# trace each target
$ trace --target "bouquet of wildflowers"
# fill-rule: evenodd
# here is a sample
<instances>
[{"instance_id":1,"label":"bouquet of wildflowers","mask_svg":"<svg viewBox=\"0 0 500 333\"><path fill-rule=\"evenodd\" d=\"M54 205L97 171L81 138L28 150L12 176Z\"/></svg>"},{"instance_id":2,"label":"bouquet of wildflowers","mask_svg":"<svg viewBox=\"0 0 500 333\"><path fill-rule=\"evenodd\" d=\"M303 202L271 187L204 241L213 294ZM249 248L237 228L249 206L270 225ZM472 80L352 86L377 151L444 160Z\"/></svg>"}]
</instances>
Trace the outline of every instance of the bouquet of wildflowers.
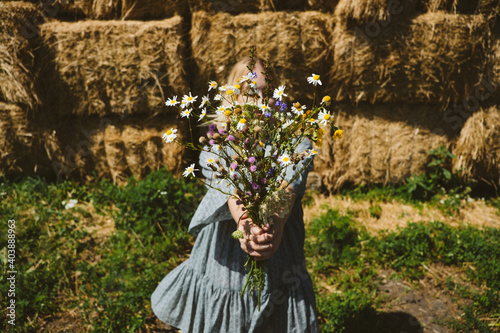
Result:
<instances>
[{"instance_id":1,"label":"bouquet of wildflowers","mask_svg":"<svg viewBox=\"0 0 500 333\"><path fill-rule=\"evenodd\" d=\"M282 209L287 206L286 188L294 179L284 183L287 168L298 168L296 177L306 168L317 151L312 149L300 152L295 151L305 137L318 145L328 128L335 138L342 138L342 131L332 121L332 115L326 108L330 100L329 96L323 97L320 103L309 108L297 102L293 103L290 108L285 101L285 86L280 86L271 93L276 102L274 106L269 105L270 91L266 92L266 98L256 103L258 92L255 82L257 75L265 75L267 86L270 87L269 70L269 62L264 63L264 73L253 72L254 61L246 74L234 85L220 85L214 81L209 82L209 94L202 97L198 108L194 106L198 96L184 95L180 103L175 95L166 101L166 105L179 108L181 117L210 123L205 135L201 136L198 143L191 142L184 145L189 148L214 153L214 158L208 160L208 166L214 173L213 182L207 182L207 186L237 198L237 204L242 205L252 221L260 227L273 222L272 216L278 212L282 218L290 212ZM247 281L243 289L242 294L250 282L249 291L257 290L260 304L260 293L264 285L265 277L264 264L250 256L245 266L250 266ZM178 142L176 129L172 128L164 134L163 138L166 143ZM191 164L183 173L184 177L195 177L195 164ZM312 85L322 84L319 75L313 74L306 80ZM233 234L233 238L243 238L243 233L237 230ZM206 113L212 113L212 120ZM210 92L216 95L210 98Z\"/></svg>"}]
</instances>

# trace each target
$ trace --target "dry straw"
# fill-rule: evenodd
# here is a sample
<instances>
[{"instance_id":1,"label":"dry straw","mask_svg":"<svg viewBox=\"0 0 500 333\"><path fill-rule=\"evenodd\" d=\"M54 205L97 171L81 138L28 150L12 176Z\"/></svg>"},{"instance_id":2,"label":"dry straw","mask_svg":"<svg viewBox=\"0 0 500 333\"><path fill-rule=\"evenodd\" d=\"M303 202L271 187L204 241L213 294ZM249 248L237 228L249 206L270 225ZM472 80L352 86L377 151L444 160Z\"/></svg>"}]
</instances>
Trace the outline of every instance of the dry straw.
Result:
<instances>
[{"instance_id":1,"label":"dry straw","mask_svg":"<svg viewBox=\"0 0 500 333\"><path fill-rule=\"evenodd\" d=\"M181 18L177 17L160 21L143 22L133 21L86 21L74 23L49 22L40 27L45 49L43 56L43 84L46 89L44 96L46 106L50 108L50 115L72 114L77 115L103 115L118 114L125 115L139 113L153 114L164 110L163 106L167 96L183 94L189 89L184 69L185 45Z\"/></svg>"},{"instance_id":2,"label":"dry straw","mask_svg":"<svg viewBox=\"0 0 500 333\"><path fill-rule=\"evenodd\" d=\"M355 1L349 0L340 0L335 8L335 14L337 22L342 25L352 28L354 26L358 26L363 29L365 24L378 21L389 22L404 19L415 14L418 2L417 0L359 0Z\"/></svg>"},{"instance_id":3,"label":"dry straw","mask_svg":"<svg viewBox=\"0 0 500 333\"><path fill-rule=\"evenodd\" d=\"M38 144L39 142L36 133L28 121L28 114L27 109L13 104L0 103L0 176L17 175L34 175L37 171L37 166L44 163Z\"/></svg>"},{"instance_id":4,"label":"dry straw","mask_svg":"<svg viewBox=\"0 0 500 333\"><path fill-rule=\"evenodd\" d=\"M423 172L427 161L427 151L442 146L450 147L451 143L451 134L445 132L448 127L440 113L436 112L435 107L426 106L362 105L355 107L343 104L334 109L335 116L334 120L344 131L344 137L340 140L327 139L322 144L320 154L315 161L315 170L321 174L326 189L331 192L336 191L345 186L357 185L371 183L388 185L401 183L413 174L419 174Z\"/></svg>"},{"instance_id":5,"label":"dry straw","mask_svg":"<svg viewBox=\"0 0 500 333\"><path fill-rule=\"evenodd\" d=\"M500 185L500 109L497 105L484 110L482 109L476 112L465 122L455 146L453 152L457 157L453 167L455 171L459 171L466 177L485 181L491 184Z\"/></svg>"},{"instance_id":6,"label":"dry straw","mask_svg":"<svg viewBox=\"0 0 500 333\"><path fill-rule=\"evenodd\" d=\"M225 13L211 14L204 12L193 13L191 34L193 57L198 67L199 76L197 81L202 83L201 87L197 87L199 91L206 90L208 80L218 80L223 82L232 66L239 60L249 55L248 50L251 45L256 45L258 56L269 59L274 66L281 84L285 84L290 98L295 99L301 99L305 103L305 97L312 98L313 87L307 84L306 79L312 73L322 74L326 72L325 64L328 57L331 42L330 37L333 26L333 16L316 12L267 12L259 14L244 14L233 16ZM327 80L326 74L322 79Z\"/></svg>"},{"instance_id":7,"label":"dry straw","mask_svg":"<svg viewBox=\"0 0 500 333\"><path fill-rule=\"evenodd\" d=\"M167 145L162 142L162 135L168 129L178 127L181 139L186 139L185 134L189 132L186 126L179 127L179 121L176 116L158 116L153 118L145 119L141 117L130 117L122 121L119 117L74 119L56 130L43 129L40 134L43 139L45 151L50 161L52 176L85 180L91 180L95 171L98 178L111 178L116 184L124 184L131 175L143 177L150 172L165 167L179 176L183 165L184 148L177 145Z\"/></svg>"},{"instance_id":8,"label":"dry straw","mask_svg":"<svg viewBox=\"0 0 500 333\"><path fill-rule=\"evenodd\" d=\"M34 90L36 78L33 50L36 46L36 22L41 22L43 18L34 5L29 3L21 2L0 2L0 101L11 103L17 103L26 105L33 109L39 104L39 98Z\"/></svg>"},{"instance_id":9,"label":"dry straw","mask_svg":"<svg viewBox=\"0 0 500 333\"><path fill-rule=\"evenodd\" d=\"M429 11L434 12L440 10L447 11L453 13L474 14L478 14L491 15L489 14L497 15L499 14L500 2L497 0L422 0L423 7Z\"/></svg>"},{"instance_id":10,"label":"dry straw","mask_svg":"<svg viewBox=\"0 0 500 333\"><path fill-rule=\"evenodd\" d=\"M363 102L378 103L425 103L438 104L444 108L452 103L457 103L473 92L490 65L487 59L489 28L484 16L454 15L440 12L423 14L406 23L388 25L385 29L381 29L379 35L368 38L342 26L336 26L333 36L334 53L329 90L334 94L337 101L348 100L355 103Z\"/></svg>"}]
</instances>

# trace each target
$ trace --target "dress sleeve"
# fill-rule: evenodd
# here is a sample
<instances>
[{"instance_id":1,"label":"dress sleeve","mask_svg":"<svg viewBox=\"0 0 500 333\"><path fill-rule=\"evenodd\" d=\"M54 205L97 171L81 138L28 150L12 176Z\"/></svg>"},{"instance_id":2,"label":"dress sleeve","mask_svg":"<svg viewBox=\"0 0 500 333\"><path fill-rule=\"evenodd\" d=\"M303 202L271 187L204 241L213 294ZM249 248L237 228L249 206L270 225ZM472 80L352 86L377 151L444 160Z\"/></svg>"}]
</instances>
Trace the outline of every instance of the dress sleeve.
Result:
<instances>
[{"instance_id":1,"label":"dress sleeve","mask_svg":"<svg viewBox=\"0 0 500 333\"><path fill-rule=\"evenodd\" d=\"M308 174L313 168L313 161L314 155L304 159L296 165L294 170L294 165L290 165L286 168L285 173L285 180L290 183L294 190L297 198L302 198L305 192L306 183ZM312 150L312 144L308 139L304 138L304 140L296 147L296 152L300 153L305 151L307 149ZM305 169L301 171L301 170L305 165Z\"/></svg>"},{"instance_id":2,"label":"dress sleeve","mask_svg":"<svg viewBox=\"0 0 500 333\"><path fill-rule=\"evenodd\" d=\"M208 190L198 207L189 225L188 232L195 236L200 232L200 230L208 224L233 219L228 206L227 202L230 196L208 186L207 185ZM206 182L217 188L221 189L225 192L231 192L226 181L222 181L218 184L213 177L214 171L207 166L209 158L214 158L218 157L213 153L202 151L200 155L199 162L203 176L206 178Z\"/></svg>"}]
</instances>

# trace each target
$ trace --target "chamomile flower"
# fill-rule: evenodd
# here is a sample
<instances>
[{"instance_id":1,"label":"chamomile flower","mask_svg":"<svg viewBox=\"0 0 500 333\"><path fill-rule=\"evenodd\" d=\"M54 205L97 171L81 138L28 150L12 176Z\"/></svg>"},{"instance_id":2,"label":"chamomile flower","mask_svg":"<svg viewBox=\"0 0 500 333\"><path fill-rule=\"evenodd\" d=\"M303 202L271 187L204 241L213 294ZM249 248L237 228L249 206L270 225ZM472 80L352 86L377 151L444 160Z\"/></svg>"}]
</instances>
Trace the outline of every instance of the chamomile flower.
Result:
<instances>
[{"instance_id":1,"label":"chamomile flower","mask_svg":"<svg viewBox=\"0 0 500 333\"><path fill-rule=\"evenodd\" d=\"M224 115L225 107L223 106L219 106L216 110L216 114L221 116Z\"/></svg>"},{"instance_id":2,"label":"chamomile flower","mask_svg":"<svg viewBox=\"0 0 500 333\"><path fill-rule=\"evenodd\" d=\"M173 97L168 99L165 103L166 106L175 106L181 102L177 101L177 96L173 96Z\"/></svg>"},{"instance_id":3,"label":"chamomile flower","mask_svg":"<svg viewBox=\"0 0 500 333\"><path fill-rule=\"evenodd\" d=\"M241 79L238 82L238 83L242 83L247 81L251 79L250 78L251 73L246 74L248 75L243 75Z\"/></svg>"},{"instance_id":4,"label":"chamomile flower","mask_svg":"<svg viewBox=\"0 0 500 333\"><path fill-rule=\"evenodd\" d=\"M256 89L257 88L257 84L255 80L252 80L249 85L251 85L249 86L253 89Z\"/></svg>"},{"instance_id":5,"label":"chamomile flower","mask_svg":"<svg viewBox=\"0 0 500 333\"><path fill-rule=\"evenodd\" d=\"M224 129L222 130L227 131L227 123L223 122L221 123L220 124L220 129Z\"/></svg>"},{"instance_id":6,"label":"chamomile flower","mask_svg":"<svg viewBox=\"0 0 500 333\"><path fill-rule=\"evenodd\" d=\"M318 115L318 120L321 125L325 126L330 123L331 119L331 115L329 111L323 110L321 110Z\"/></svg>"},{"instance_id":7,"label":"chamomile flower","mask_svg":"<svg viewBox=\"0 0 500 333\"><path fill-rule=\"evenodd\" d=\"M214 100L218 101L222 99L222 95L221 94L217 94L214 98Z\"/></svg>"},{"instance_id":8,"label":"chamomile flower","mask_svg":"<svg viewBox=\"0 0 500 333\"><path fill-rule=\"evenodd\" d=\"M216 89L218 85L217 82L212 80L212 81L209 82L209 90L207 91L210 91L212 89Z\"/></svg>"},{"instance_id":9,"label":"chamomile flower","mask_svg":"<svg viewBox=\"0 0 500 333\"><path fill-rule=\"evenodd\" d=\"M175 129L171 128L171 129L164 133L163 137L162 137L165 142L167 143L171 143L177 136L177 129Z\"/></svg>"},{"instance_id":10,"label":"chamomile flower","mask_svg":"<svg viewBox=\"0 0 500 333\"><path fill-rule=\"evenodd\" d=\"M309 118L308 120L307 118L307 122L311 124L311 125L317 122L316 119L312 118Z\"/></svg>"},{"instance_id":11,"label":"chamomile flower","mask_svg":"<svg viewBox=\"0 0 500 333\"><path fill-rule=\"evenodd\" d=\"M199 116L198 122L199 121L201 121L206 115L206 108L204 108Z\"/></svg>"},{"instance_id":12,"label":"chamomile flower","mask_svg":"<svg viewBox=\"0 0 500 333\"><path fill-rule=\"evenodd\" d=\"M284 129L288 127L289 126L295 122L291 119L290 119L288 120L284 123L281 125L282 129Z\"/></svg>"},{"instance_id":13,"label":"chamomile flower","mask_svg":"<svg viewBox=\"0 0 500 333\"><path fill-rule=\"evenodd\" d=\"M190 175L194 177L195 177L194 171L199 171L199 170L194 168L195 166L195 164L194 163L187 167L183 173L184 178L185 177L188 177Z\"/></svg>"},{"instance_id":14,"label":"chamomile flower","mask_svg":"<svg viewBox=\"0 0 500 333\"><path fill-rule=\"evenodd\" d=\"M335 131L333 137L335 139L341 139L343 136L343 131L339 129Z\"/></svg>"},{"instance_id":15,"label":"chamomile flower","mask_svg":"<svg viewBox=\"0 0 500 333\"><path fill-rule=\"evenodd\" d=\"M303 114L306 107L305 105L299 105L301 104L297 102L293 104L291 108L292 112L296 114L297 115L301 115Z\"/></svg>"},{"instance_id":16,"label":"chamomile flower","mask_svg":"<svg viewBox=\"0 0 500 333\"><path fill-rule=\"evenodd\" d=\"M205 96L203 96L200 104L199 108L201 108L205 106L209 103L209 96L207 95Z\"/></svg>"},{"instance_id":17,"label":"chamomile flower","mask_svg":"<svg viewBox=\"0 0 500 333\"><path fill-rule=\"evenodd\" d=\"M283 97L289 96L288 95L284 93L285 86L279 86L278 88L274 90L273 98L274 98L281 101Z\"/></svg>"},{"instance_id":18,"label":"chamomile flower","mask_svg":"<svg viewBox=\"0 0 500 333\"><path fill-rule=\"evenodd\" d=\"M214 165L215 162L213 158L209 158L207 162L207 164L208 166L213 165Z\"/></svg>"},{"instance_id":19,"label":"chamomile flower","mask_svg":"<svg viewBox=\"0 0 500 333\"><path fill-rule=\"evenodd\" d=\"M315 86L319 84L320 85L322 85L322 83L319 75L313 73L312 76L307 78L308 83L313 84Z\"/></svg>"},{"instance_id":20,"label":"chamomile flower","mask_svg":"<svg viewBox=\"0 0 500 333\"><path fill-rule=\"evenodd\" d=\"M224 85L222 86L221 86L218 88L220 92L221 91L226 91L227 89L228 88Z\"/></svg>"},{"instance_id":21,"label":"chamomile flower","mask_svg":"<svg viewBox=\"0 0 500 333\"><path fill-rule=\"evenodd\" d=\"M264 112L269 111L270 109L268 105L266 104L258 104L258 106L260 109L261 110Z\"/></svg>"},{"instance_id":22,"label":"chamomile flower","mask_svg":"<svg viewBox=\"0 0 500 333\"><path fill-rule=\"evenodd\" d=\"M183 110L181 113L181 117L183 118L185 117L189 118L193 110L194 109L185 109L187 110Z\"/></svg>"},{"instance_id":23,"label":"chamomile flower","mask_svg":"<svg viewBox=\"0 0 500 333\"><path fill-rule=\"evenodd\" d=\"M289 155L285 153L286 154L284 154L278 158L278 161L284 165L285 165L285 166L290 164L291 163L291 159Z\"/></svg>"},{"instance_id":24,"label":"chamomile flower","mask_svg":"<svg viewBox=\"0 0 500 333\"><path fill-rule=\"evenodd\" d=\"M331 99L331 97L327 95L325 96L324 96L321 103L323 104L324 103L329 103Z\"/></svg>"},{"instance_id":25,"label":"chamomile flower","mask_svg":"<svg viewBox=\"0 0 500 333\"><path fill-rule=\"evenodd\" d=\"M238 123L237 125L237 129L241 131L242 131L246 128L247 124L246 125L247 120L245 118L241 118Z\"/></svg>"},{"instance_id":26,"label":"chamomile flower","mask_svg":"<svg viewBox=\"0 0 500 333\"><path fill-rule=\"evenodd\" d=\"M181 105L184 108L195 102L197 98L197 96L192 96L190 91L189 96L184 94Z\"/></svg>"},{"instance_id":27,"label":"chamomile flower","mask_svg":"<svg viewBox=\"0 0 500 333\"><path fill-rule=\"evenodd\" d=\"M222 150L222 146L220 145L213 145L212 147L212 151L216 153Z\"/></svg>"}]
</instances>

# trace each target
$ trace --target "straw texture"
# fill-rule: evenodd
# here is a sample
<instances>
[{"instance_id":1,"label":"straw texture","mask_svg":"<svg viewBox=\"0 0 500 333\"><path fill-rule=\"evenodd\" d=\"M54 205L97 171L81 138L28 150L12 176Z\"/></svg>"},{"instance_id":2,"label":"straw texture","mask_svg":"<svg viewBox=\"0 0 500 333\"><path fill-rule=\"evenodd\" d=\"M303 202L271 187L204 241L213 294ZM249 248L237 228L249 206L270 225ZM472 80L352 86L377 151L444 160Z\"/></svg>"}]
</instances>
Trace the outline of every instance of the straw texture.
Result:
<instances>
[{"instance_id":1,"label":"straw texture","mask_svg":"<svg viewBox=\"0 0 500 333\"><path fill-rule=\"evenodd\" d=\"M422 173L427 162L427 152L442 145L449 147L453 139L449 132L450 129L440 113L435 111L435 107L417 106L370 105L364 104L359 106L339 105L334 110L335 117L334 121L344 130L344 136L342 140L325 139L320 149L320 153L315 160L315 170L321 174L324 186L331 192L336 191L345 186L373 183L386 185L400 183L413 174L418 174Z\"/></svg>"},{"instance_id":2,"label":"straw texture","mask_svg":"<svg viewBox=\"0 0 500 333\"><path fill-rule=\"evenodd\" d=\"M380 30L380 34L369 36L341 26L337 25L333 34L334 57L330 75L331 79L328 91L339 101L348 100L352 103L367 102L374 104L380 103L437 104L444 108L450 104L460 102L464 97L470 95L490 66L487 55L489 35L489 26L483 16L456 15L439 12L419 15L408 23L394 24Z\"/></svg>"},{"instance_id":3,"label":"straw texture","mask_svg":"<svg viewBox=\"0 0 500 333\"><path fill-rule=\"evenodd\" d=\"M500 185L500 109L497 105L492 107L476 112L465 122L455 146L453 152L456 156L455 162L453 167L455 171L458 171L468 178L472 178L496 184L496 186Z\"/></svg>"},{"instance_id":4,"label":"straw texture","mask_svg":"<svg viewBox=\"0 0 500 333\"><path fill-rule=\"evenodd\" d=\"M74 23L50 22L41 26L41 32L46 50L43 57L44 79L43 85L46 89L45 104L50 106L52 114L97 115L102 116L114 114L125 115L139 113L153 114L162 110L166 96L184 93L189 89L184 69L185 47L183 36L182 21L179 16L169 19L145 23L136 21L86 21ZM54 96L55 90L59 93Z\"/></svg>"},{"instance_id":5,"label":"straw texture","mask_svg":"<svg viewBox=\"0 0 500 333\"><path fill-rule=\"evenodd\" d=\"M37 43L38 24L42 23L44 19L41 14L33 4L22 2L0 2L0 102L21 104L25 105L32 109L36 108L39 103L39 97L35 91L36 73L34 51L36 47Z\"/></svg>"}]
</instances>

